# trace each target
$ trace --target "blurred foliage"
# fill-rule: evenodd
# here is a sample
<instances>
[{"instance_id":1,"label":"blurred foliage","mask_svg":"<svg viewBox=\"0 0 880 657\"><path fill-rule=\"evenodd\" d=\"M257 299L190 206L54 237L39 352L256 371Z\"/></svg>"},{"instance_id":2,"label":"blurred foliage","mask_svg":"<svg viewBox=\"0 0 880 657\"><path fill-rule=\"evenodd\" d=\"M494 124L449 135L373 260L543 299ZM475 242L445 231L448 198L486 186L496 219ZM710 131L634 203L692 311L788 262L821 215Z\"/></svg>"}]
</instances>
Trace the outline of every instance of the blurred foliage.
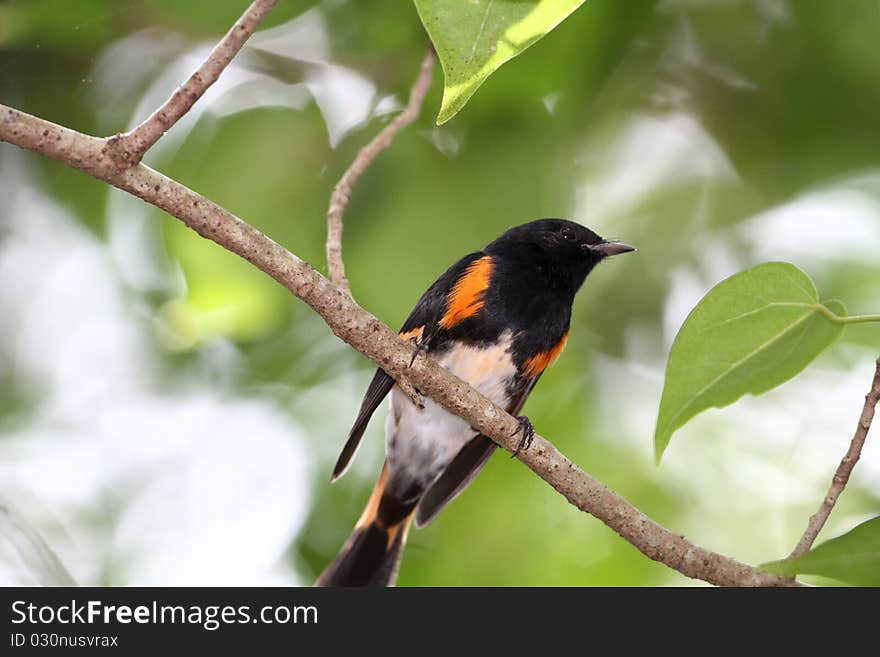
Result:
<instances>
[{"instance_id":1,"label":"blurred foliage","mask_svg":"<svg viewBox=\"0 0 880 657\"><path fill-rule=\"evenodd\" d=\"M463 112L440 128L433 123L443 95L439 69L420 120L398 137L361 179L346 213L345 258L354 296L366 309L396 328L421 293L454 259L487 243L509 226L543 216L568 216L639 247L639 255L598 268L576 302L568 350L536 389L525 410L541 433L553 439L573 460L657 520L705 546L753 563L776 559L794 545L832 470L789 475L809 480L808 502L762 498L762 468L787 471L791 454L781 449L732 447L723 420L708 412L699 427L706 440L678 442L659 471L653 467L649 428L635 434L628 416L656 418L661 368L668 350L670 318L681 322L677 282L691 281L700 294L734 270L767 258L758 216L813 192L878 172L880 75L874 55L880 17L876 3L767 0L592 0L489 79ZM143 252L160 247L163 284L129 285L128 292L155 344L155 360L169 388L199 369L203 356L220 341L233 345L241 360L221 376L204 376L204 384L277 401L308 431L314 484L305 526L291 541L286 564L308 581L333 556L356 520L381 462L382 417L374 419L352 473L333 487L326 481L373 365L332 338L310 310L254 268L151 208ZM238 112L208 112L173 146L148 155L148 163L224 206L320 269L324 258L324 215L331 190L356 153L389 119L386 96L403 103L425 50L426 36L412 3L397 0L300 2L285 0L269 15L265 27L279 26L309 10L321 17L327 62L273 54L274 78L286 86L310 79L332 64L354 72L377 87L366 118L332 147L326 113L311 100L297 108L261 103ZM195 47L213 44L243 10L245 0L202 2L167 0L0 0L0 101L85 132L106 134L128 128L143 97L167 67ZM411 533L400 585L642 585L688 582L645 557L598 522L580 513L519 464L498 454L472 486L426 530ZM846 299L852 313L876 312L880 262L851 256L860 240L855 236L839 251L823 247L797 261L830 296ZM27 158L43 189L108 246L116 233L109 211L120 193L52 161ZM134 35L160 45L134 65L127 83L104 84L96 73L111 47ZM878 511L877 491L856 476L831 520L838 529ZM854 368L878 342L876 327L847 329L841 347L822 360L822 367ZM3 375L0 408L26 414L39 399ZM850 423L797 444L809 454L809 443L843 445ZM103 569L110 582L126 555L113 554ZM793 227L831 239L838 226ZM880 200L880 185L868 183L859 193ZM757 421L742 434L772 437ZM779 249L797 250L797 233ZM244 51L243 64L266 48ZM649 387L633 387L648 371Z\"/></svg>"}]
</instances>

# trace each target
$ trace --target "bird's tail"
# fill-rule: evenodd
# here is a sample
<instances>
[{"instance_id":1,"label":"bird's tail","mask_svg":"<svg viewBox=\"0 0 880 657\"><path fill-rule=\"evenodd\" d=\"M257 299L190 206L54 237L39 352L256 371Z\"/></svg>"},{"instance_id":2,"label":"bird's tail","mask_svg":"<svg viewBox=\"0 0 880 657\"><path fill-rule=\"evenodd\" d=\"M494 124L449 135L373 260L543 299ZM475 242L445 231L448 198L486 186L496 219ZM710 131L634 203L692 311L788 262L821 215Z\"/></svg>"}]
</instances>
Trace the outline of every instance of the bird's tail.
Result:
<instances>
[{"instance_id":1,"label":"bird's tail","mask_svg":"<svg viewBox=\"0 0 880 657\"><path fill-rule=\"evenodd\" d=\"M416 502L401 503L386 492L387 467L386 463L365 509L357 523L353 532L336 557L317 579L316 586L393 586L396 579L399 564L409 527L413 518Z\"/></svg>"}]
</instances>

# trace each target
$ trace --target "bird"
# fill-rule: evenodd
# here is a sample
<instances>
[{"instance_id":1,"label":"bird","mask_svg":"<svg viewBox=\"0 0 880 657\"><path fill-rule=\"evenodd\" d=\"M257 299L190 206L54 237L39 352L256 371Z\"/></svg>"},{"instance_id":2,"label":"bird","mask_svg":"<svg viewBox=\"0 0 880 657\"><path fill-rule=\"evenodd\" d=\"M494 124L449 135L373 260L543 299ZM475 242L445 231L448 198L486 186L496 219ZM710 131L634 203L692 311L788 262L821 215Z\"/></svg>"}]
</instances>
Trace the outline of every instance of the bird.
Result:
<instances>
[{"instance_id":1,"label":"bird","mask_svg":"<svg viewBox=\"0 0 880 657\"><path fill-rule=\"evenodd\" d=\"M534 433L531 421L519 412L544 371L559 357L567 342L574 298L590 272L606 258L635 250L631 245L604 239L578 222L547 217L512 227L482 249L466 255L450 267L423 293L398 333L414 345L413 360L421 351L519 419L521 433L517 451L528 448ZM405 392L380 367L371 380L347 440L333 470L332 482L342 476L354 457L372 415L390 391L391 400L386 425L386 459L365 508L348 540L315 582L317 586L394 586L410 524L423 528L474 479L496 449L496 443L430 399Z\"/></svg>"}]
</instances>

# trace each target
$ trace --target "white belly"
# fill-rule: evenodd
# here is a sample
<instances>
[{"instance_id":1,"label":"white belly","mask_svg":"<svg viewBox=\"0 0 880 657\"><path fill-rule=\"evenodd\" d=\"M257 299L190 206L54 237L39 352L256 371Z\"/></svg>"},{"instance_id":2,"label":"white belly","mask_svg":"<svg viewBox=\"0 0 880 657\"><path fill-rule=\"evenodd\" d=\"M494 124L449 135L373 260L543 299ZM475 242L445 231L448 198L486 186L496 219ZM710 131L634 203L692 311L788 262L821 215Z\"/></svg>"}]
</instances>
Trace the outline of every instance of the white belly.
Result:
<instances>
[{"instance_id":1,"label":"white belly","mask_svg":"<svg viewBox=\"0 0 880 657\"><path fill-rule=\"evenodd\" d=\"M417 408L396 385L391 392L391 407L386 426L386 447L389 470L389 482L396 494L405 499L421 493L439 476L463 446L477 434L466 421L450 413L428 398L424 398L424 408ZM505 335L499 345L491 347L458 347L438 357L439 363L497 404L503 407L508 405L508 386L517 373L509 351L511 341L509 335Z\"/></svg>"}]
</instances>

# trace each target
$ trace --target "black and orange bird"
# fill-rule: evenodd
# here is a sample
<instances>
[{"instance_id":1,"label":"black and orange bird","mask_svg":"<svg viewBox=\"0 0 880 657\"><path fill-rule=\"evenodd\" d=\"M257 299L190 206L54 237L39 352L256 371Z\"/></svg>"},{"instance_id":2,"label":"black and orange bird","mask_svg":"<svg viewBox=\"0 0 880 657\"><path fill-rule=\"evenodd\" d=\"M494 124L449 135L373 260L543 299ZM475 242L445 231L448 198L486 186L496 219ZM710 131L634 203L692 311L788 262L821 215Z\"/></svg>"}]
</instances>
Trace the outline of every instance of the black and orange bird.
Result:
<instances>
[{"instance_id":1,"label":"black and orange bird","mask_svg":"<svg viewBox=\"0 0 880 657\"><path fill-rule=\"evenodd\" d=\"M545 369L557 359L566 344L574 297L593 268L607 257L635 250L629 245L605 240L580 224L560 219L540 219L510 229L483 249L466 256L449 268L421 297L399 333L414 342L415 354L425 350L433 359L516 417ZM390 390L391 402L386 427L386 460L371 496L349 539L315 583L320 586L388 586L394 583L409 527L414 518L417 528L425 525L471 482L497 447L493 441L475 431L467 422L426 398L416 403L380 368L371 381L353 426L333 472L334 481L344 473L353 458L371 416ZM533 432L529 419L522 416L520 448L527 448Z\"/></svg>"}]
</instances>

